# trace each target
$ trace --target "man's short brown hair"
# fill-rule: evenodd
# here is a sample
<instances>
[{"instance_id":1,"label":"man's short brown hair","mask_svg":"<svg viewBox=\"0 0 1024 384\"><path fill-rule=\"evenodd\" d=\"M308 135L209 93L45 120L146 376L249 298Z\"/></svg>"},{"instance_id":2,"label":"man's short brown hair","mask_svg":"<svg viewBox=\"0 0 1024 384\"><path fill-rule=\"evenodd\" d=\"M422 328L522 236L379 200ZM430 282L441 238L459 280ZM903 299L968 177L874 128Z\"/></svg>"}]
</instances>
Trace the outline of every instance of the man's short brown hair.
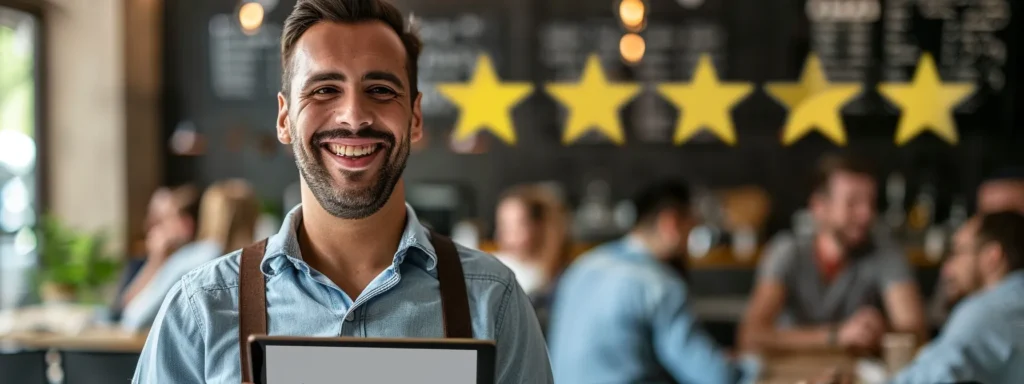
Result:
<instances>
[{"instance_id":1,"label":"man's short brown hair","mask_svg":"<svg viewBox=\"0 0 1024 384\"><path fill-rule=\"evenodd\" d=\"M839 173L848 173L867 176L874 177L874 168L870 161L861 157L850 154L829 154L820 158L816 166L811 182L811 194L827 193L830 182L833 176Z\"/></svg>"},{"instance_id":2,"label":"man's short brown hair","mask_svg":"<svg viewBox=\"0 0 1024 384\"><path fill-rule=\"evenodd\" d=\"M320 22L347 23L355 23L373 21L379 21L389 26L400 38L407 54L406 66L410 90L410 99L414 100L418 94L417 79L417 61L422 48L422 42L410 26L406 24L401 12L393 5L384 0L298 0L295 6L285 22L281 39L282 71L282 93L287 97L289 93L291 81L293 74L291 62L296 43L308 29Z\"/></svg>"}]
</instances>

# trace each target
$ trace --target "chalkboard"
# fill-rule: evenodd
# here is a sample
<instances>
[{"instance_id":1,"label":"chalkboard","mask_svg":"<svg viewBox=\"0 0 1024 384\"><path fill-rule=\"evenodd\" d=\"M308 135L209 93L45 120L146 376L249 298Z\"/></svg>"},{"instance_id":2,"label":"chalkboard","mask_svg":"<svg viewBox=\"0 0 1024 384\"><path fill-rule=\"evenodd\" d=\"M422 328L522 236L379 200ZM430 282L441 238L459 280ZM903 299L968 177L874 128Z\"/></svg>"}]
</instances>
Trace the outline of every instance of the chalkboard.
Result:
<instances>
[{"instance_id":1,"label":"chalkboard","mask_svg":"<svg viewBox=\"0 0 1024 384\"><path fill-rule=\"evenodd\" d=\"M406 175L408 182L443 180L465 184L475 190L477 210L489 219L498 192L506 186L524 181L553 180L564 184L570 197L577 199L588 179L607 179L618 199L657 177L683 177L709 187L750 183L766 186L775 198L776 224L784 224L790 211L803 203L802 170L820 154L837 148L816 133L788 148L780 145L779 132L788 112L760 88L767 82L796 81L810 53L819 55L831 82L861 82L867 91L842 111L851 149L872 152L887 170L904 169L912 180L921 164L928 164L928 173L948 175L948 193L968 195L987 168L1016 159L1010 151L1013 121L1019 121L1012 92L1020 85L1020 2L993 0L649 0L647 26L638 33L647 43L643 61L630 66L619 57L618 41L626 31L616 17L616 1L534 0L474 1L466 0L408 0L396 2L416 24L426 45L418 63L428 144L410 160ZM274 144L275 98L280 85L279 30L295 1L262 0L268 11L259 32L245 35L238 26L235 2L181 1L166 2L166 130L169 137L177 127L191 126L208 139L207 153L197 157L170 156L167 165L168 182L197 181L203 184L235 175L251 179L263 197L274 200L298 177L287 148ZM460 111L436 92L434 83L467 81L479 53L488 53L503 81L533 81L538 91L512 113L520 143L511 148L493 139L484 153L472 155L452 153L448 138ZM978 85L978 92L956 110L962 143L953 147L927 134L901 148L892 143L899 110L872 90L880 82L909 82L922 52L932 52L944 81L969 81ZM615 148L599 135L591 135L568 147L560 142L566 111L542 90L545 83L577 80L587 55L598 54L609 81L639 82L645 90L620 111L628 144ZM655 83L690 80L699 55L710 54L720 80L754 83L754 91L732 111L739 139L735 147L725 146L713 135L699 135L682 147L673 146L670 138L680 111L653 92ZM937 165L934 159L958 159Z\"/></svg>"}]
</instances>

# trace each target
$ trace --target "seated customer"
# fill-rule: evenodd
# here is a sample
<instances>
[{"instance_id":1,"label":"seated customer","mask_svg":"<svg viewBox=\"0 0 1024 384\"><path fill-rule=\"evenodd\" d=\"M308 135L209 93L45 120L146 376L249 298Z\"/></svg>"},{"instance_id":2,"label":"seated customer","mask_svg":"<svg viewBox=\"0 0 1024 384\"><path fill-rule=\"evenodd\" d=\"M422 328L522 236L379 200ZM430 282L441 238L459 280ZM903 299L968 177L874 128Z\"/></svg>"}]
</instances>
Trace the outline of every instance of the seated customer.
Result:
<instances>
[{"instance_id":1,"label":"seated customer","mask_svg":"<svg viewBox=\"0 0 1024 384\"><path fill-rule=\"evenodd\" d=\"M1020 213L1005 211L972 219L962 227L954 237L952 253L942 269L944 281L955 286L967 295L953 310L939 337L922 350L915 360L893 380L896 384L973 382L991 384L1024 383L1024 300L1020 299L1024 291L1024 217Z\"/></svg>"},{"instance_id":2,"label":"seated customer","mask_svg":"<svg viewBox=\"0 0 1024 384\"><path fill-rule=\"evenodd\" d=\"M756 371L744 372L732 362L700 326L688 307L690 303L686 284L680 273L668 264L671 260L685 257L686 239L694 223L690 208L690 195L685 185L666 183L645 190L634 200L638 220L633 230L624 238L602 246L581 256L563 275L555 292L549 335L549 349L556 383L734 383L755 377Z\"/></svg>"},{"instance_id":3,"label":"seated customer","mask_svg":"<svg viewBox=\"0 0 1024 384\"><path fill-rule=\"evenodd\" d=\"M193 269L220 256L229 250L237 249L252 242L258 213L258 204L248 184L239 180L230 180L214 184L205 191L199 209L199 225L196 240L179 248L170 255L157 258L150 257L144 268L154 267L155 271L152 276L127 303L121 316L121 326L131 330L138 330L149 327L155 318L166 295L180 278ZM161 244L161 240L153 243Z\"/></svg>"},{"instance_id":4,"label":"seated customer","mask_svg":"<svg viewBox=\"0 0 1024 384\"><path fill-rule=\"evenodd\" d=\"M1014 211L1024 213L1024 169L1014 168L1007 168L997 172L980 185L977 194L977 213L989 213L1003 211ZM967 293L960 291L958 285L945 282L944 279L939 279L930 306L930 315L934 320L934 324L941 324L945 322L951 310Z\"/></svg>"},{"instance_id":5,"label":"seated customer","mask_svg":"<svg viewBox=\"0 0 1024 384\"><path fill-rule=\"evenodd\" d=\"M497 207L495 236L499 250L494 255L513 271L519 284L530 299L540 321L543 330L546 330L548 319L551 292L558 277L564 269L569 257L569 239L566 212L563 204L552 192L540 186L532 185L524 185L513 188L504 194Z\"/></svg>"},{"instance_id":6,"label":"seated customer","mask_svg":"<svg viewBox=\"0 0 1024 384\"><path fill-rule=\"evenodd\" d=\"M118 314L129 303L149 284L171 254L184 245L193 241L195 236L196 218L198 214L198 193L195 187L188 185L172 188L161 188L154 192L149 205L146 220L145 247L146 253L143 257L130 259L123 272L114 309Z\"/></svg>"},{"instance_id":7,"label":"seated customer","mask_svg":"<svg viewBox=\"0 0 1024 384\"><path fill-rule=\"evenodd\" d=\"M871 229L875 217L876 183L869 168L857 158L830 155L820 162L809 205L817 227L814 236L802 238L789 233L781 233L771 241L763 255L752 297L739 331L740 344L745 350L776 349L809 349L833 346L863 349L876 349L887 328L917 334L923 341L926 334L921 297L901 248L872 236ZM888 316L888 328L882 311Z\"/></svg>"}]
</instances>

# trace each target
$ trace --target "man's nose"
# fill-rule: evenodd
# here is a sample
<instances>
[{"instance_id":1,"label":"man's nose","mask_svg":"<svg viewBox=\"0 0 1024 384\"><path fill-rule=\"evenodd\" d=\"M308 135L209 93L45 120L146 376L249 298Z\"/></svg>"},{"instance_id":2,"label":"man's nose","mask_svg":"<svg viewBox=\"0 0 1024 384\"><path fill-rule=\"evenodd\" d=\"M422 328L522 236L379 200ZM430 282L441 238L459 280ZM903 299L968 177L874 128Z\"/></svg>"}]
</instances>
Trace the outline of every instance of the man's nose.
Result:
<instances>
[{"instance_id":1,"label":"man's nose","mask_svg":"<svg viewBox=\"0 0 1024 384\"><path fill-rule=\"evenodd\" d=\"M335 111L335 123L343 127L353 129L357 129L370 126L373 122L371 107L368 101L361 95L350 92L344 97Z\"/></svg>"}]
</instances>

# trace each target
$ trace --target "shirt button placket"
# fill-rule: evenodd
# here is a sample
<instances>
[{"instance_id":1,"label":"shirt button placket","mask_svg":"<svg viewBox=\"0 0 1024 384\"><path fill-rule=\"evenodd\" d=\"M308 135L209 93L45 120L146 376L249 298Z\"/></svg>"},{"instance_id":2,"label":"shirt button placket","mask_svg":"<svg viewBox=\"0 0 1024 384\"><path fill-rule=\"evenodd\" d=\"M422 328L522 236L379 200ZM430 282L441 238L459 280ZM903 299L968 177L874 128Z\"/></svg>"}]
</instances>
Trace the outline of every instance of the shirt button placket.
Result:
<instances>
[{"instance_id":1,"label":"shirt button placket","mask_svg":"<svg viewBox=\"0 0 1024 384\"><path fill-rule=\"evenodd\" d=\"M346 326L352 326L356 316L354 308L346 314L339 330L339 337L345 336L345 330Z\"/></svg>"}]
</instances>

